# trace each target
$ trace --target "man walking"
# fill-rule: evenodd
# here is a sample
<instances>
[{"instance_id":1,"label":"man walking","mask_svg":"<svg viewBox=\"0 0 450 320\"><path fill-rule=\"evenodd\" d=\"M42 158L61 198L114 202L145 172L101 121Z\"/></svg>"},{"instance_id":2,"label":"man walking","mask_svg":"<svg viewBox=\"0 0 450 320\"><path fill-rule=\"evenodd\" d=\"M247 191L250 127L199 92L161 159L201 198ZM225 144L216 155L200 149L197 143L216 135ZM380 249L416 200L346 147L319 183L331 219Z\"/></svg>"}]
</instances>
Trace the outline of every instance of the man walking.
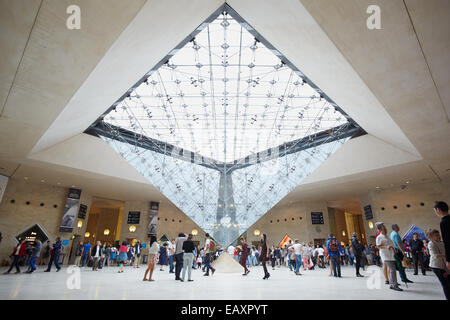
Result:
<instances>
[{"instance_id":1,"label":"man walking","mask_svg":"<svg viewBox=\"0 0 450 320\"><path fill-rule=\"evenodd\" d=\"M205 254L205 262L206 274L205 272L204 276L209 276L209 272L210 268L212 272L211 275L213 275L215 271L215 270L211 265L211 255L214 254L215 245L213 241L210 238L210 237L209 233L206 233L205 236L206 237L204 250Z\"/></svg>"},{"instance_id":2,"label":"man walking","mask_svg":"<svg viewBox=\"0 0 450 320\"><path fill-rule=\"evenodd\" d=\"M402 281L406 283L412 283L414 282L408 279L407 278L406 273L404 268L402 264L402 262L405 256L404 248L402 242L402 240L398 232L400 230L397 224L393 224L392 226L392 230L393 230L390 235L390 238L394 244L395 252L394 257L396 261L396 265L397 269L398 270Z\"/></svg>"},{"instance_id":3,"label":"man walking","mask_svg":"<svg viewBox=\"0 0 450 320\"><path fill-rule=\"evenodd\" d=\"M41 253L42 245L41 241L39 239L35 239L35 244L32 250L32 258L31 256L29 271L28 269L27 273L31 273L35 271L37 269L36 264L36 262Z\"/></svg>"},{"instance_id":4,"label":"man walking","mask_svg":"<svg viewBox=\"0 0 450 320\"><path fill-rule=\"evenodd\" d=\"M13 261L8 271L7 271L3 274L9 274L10 272L13 268L14 266L16 269L16 273L20 273L19 263L21 259L25 256L26 252L26 248L27 246L25 242L25 240L22 240L16 247L11 255L13 257Z\"/></svg>"},{"instance_id":5,"label":"man walking","mask_svg":"<svg viewBox=\"0 0 450 320\"><path fill-rule=\"evenodd\" d=\"M57 272L59 272L61 268L58 262L58 259L61 252L62 246L61 240L59 236L58 238L57 236L56 241L53 245L53 251L51 255L50 262L49 262L47 270L43 271L46 272L50 272L53 262L54 262L57 269Z\"/></svg>"},{"instance_id":6,"label":"man walking","mask_svg":"<svg viewBox=\"0 0 450 320\"><path fill-rule=\"evenodd\" d=\"M363 275L361 275L359 271L361 266L361 264L363 257L363 250L365 249L363 245L361 244L357 238L357 233L353 232L351 240L351 247L356 260L355 264L356 272L356 277L363 277Z\"/></svg>"},{"instance_id":7,"label":"man walking","mask_svg":"<svg viewBox=\"0 0 450 320\"><path fill-rule=\"evenodd\" d=\"M426 275L426 272L424 264L423 253L424 246L423 245L423 241L419 239L418 235L417 233L413 233L413 238L410 242L411 251L413 259L414 269L414 275L418 275L418 264L420 264L421 270L423 275Z\"/></svg>"},{"instance_id":8,"label":"man walking","mask_svg":"<svg viewBox=\"0 0 450 320\"><path fill-rule=\"evenodd\" d=\"M84 269L86 262L87 262L91 252L91 247L92 247L88 240L86 242L83 247L83 251L82 266Z\"/></svg>"},{"instance_id":9,"label":"man walking","mask_svg":"<svg viewBox=\"0 0 450 320\"><path fill-rule=\"evenodd\" d=\"M187 240L187 236L183 233L179 233L178 237L175 240L175 259L176 263L175 268L175 280L181 280L180 275L181 271L183 267L183 242Z\"/></svg>"},{"instance_id":10,"label":"man walking","mask_svg":"<svg viewBox=\"0 0 450 320\"><path fill-rule=\"evenodd\" d=\"M341 278L341 268L339 258L340 260L340 254L343 250L342 248L335 237L331 233L327 241L326 246L327 252L330 258L330 261L334 275L334 277L338 277Z\"/></svg>"},{"instance_id":11,"label":"man walking","mask_svg":"<svg viewBox=\"0 0 450 320\"><path fill-rule=\"evenodd\" d=\"M444 244L445 252L445 260L447 268L450 270L450 222L449 207L446 202L441 201L437 201L434 206L434 210L437 216L441 218L440 226L442 238Z\"/></svg>"}]
</instances>

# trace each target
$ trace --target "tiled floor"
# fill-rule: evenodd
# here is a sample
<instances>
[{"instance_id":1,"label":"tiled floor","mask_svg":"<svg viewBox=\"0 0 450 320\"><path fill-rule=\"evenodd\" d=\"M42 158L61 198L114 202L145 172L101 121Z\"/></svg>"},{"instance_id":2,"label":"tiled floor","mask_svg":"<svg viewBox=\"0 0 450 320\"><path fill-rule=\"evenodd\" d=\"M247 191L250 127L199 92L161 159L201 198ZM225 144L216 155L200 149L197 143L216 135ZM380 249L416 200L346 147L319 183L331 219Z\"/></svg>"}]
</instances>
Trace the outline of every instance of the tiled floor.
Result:
<instances>
[{"instance_id":1,"label":"tiled floor","mask_svg":"<svg viewBox=\"0 0 450 320\"><path fill-rule=\"evenodd\" d=\"M349 266L343 267L342 273L343 278L329 277L329 269L321 269L303 272L303 276L297 276L284 267L274 269L268 268L271 275L270 280L262 280L263 272L262 267L251 268L250 274L245 277L240 274L220 273L220 269L211 277L203 277L201 270L193 270L193 282L186 282L174 281L174 274L169 274L167 269L163 272L156 269L154 276L156 282L142 282L145 265L138 269L126 267L124 273L117 273L117 267L111 267L95 272L87 268L80 271L80 289L68 289L67 282L74 284L76 273L68 274L68 268L64 267L60 272L56 273L54 268L51 273L43 273L44 267L32 274L18 274L0 275L0 299L187 299L322 299L429 299L436 300L445 298L438 280L431 271L427 276L415 276L408 272L408 277L415 282L407 288L402 283L403 292L395 292L385 285L382 274L377 267L370 267L378 271L373 277L358 278L354 277L354 269ZM3 267L0 272L7 271ZM368 275L369 271L364 272Z\"/></svg>"}]
</instances>

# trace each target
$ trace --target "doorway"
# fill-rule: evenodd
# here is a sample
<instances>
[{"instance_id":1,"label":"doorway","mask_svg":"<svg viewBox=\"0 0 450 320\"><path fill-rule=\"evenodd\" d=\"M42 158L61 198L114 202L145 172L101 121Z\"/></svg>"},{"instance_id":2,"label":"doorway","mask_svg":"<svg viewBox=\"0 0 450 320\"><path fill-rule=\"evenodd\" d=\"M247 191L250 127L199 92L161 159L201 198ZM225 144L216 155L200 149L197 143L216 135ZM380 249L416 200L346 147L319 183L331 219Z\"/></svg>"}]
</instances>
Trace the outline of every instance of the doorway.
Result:
<instances>
[{"instance_id":1,"label":"doorway","mask_svg":"<svg viewBox=\"0 0 450 320\"><path fill-rule=\"evenodd\" d=\"M107 199L97 197L93 197L89 214L86 231L83 238L84 241L89 241L93 246L98 240L102 243L108 243L112 245L120 240L124 202L119 200Z\"/></svg>"},{"instance_id":2,"label":"doorway","mask_svg":"<svg viewBox=\"0 0 450 320\"><path fill-rule=\"evenodd\" d=\"M365 245L367 244L366 234L362 217L362 211L359 198L351 198L349 199L335 200L327 202L330 226L330 229L341 245L349 245L353 232L356 232L359 240Z\"/></svg>"}]
</instances>

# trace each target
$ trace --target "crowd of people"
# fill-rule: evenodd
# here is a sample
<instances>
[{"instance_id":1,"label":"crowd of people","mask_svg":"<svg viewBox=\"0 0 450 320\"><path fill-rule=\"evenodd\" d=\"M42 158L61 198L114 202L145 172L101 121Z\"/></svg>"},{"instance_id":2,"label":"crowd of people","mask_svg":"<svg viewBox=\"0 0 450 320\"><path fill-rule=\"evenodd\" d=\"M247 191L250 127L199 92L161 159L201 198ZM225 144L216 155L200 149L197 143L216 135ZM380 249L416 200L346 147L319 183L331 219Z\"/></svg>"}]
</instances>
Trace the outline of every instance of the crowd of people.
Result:
<instances>
[{"instance_id":1,"label":"crowd of people","mask_svg":"<svg viewBox=\"0 0 450 320\"><path fill-rule=\"evenodd\" d=\"M386 284L394 291L403 291L397 279L397 271L405 285L414 282L408 278L405 269L411 267L414 271L413 275L418 275L419 265L423 276L428 271L432 271L440 281L447 299L449 298L450 270L450 217L448 213L448 205L444 202L435 202L434 211L441 219L440 230L432 229L427 231L428 240L419 238L419 234L415 233L410 241L401 238L399 234L400 229L396 223L391 226L392 231L388 234L387 227L381 222L376 223L377 233L375 237L375 244L365 245L358 239L358 234L353 233L349 243L342 245L332 233L325 243L313 245L310 241L301 243L298 239L292 240L282 246L268 246L266 234L261 234L259 246L248 245L245 238L241 237L236 247L230 245L227 250L241 265L244 270L243 276L248 276L251 268L262 264L265 281L271 276L267 269L268 262L273 270L284 266L297 275L302 275L301 271L330 267L330 276L341 278L341 265L355 266L355 277L365 277L359 272L369 265L375 265L382 268ZM154 281L153 273L157 263L161 271L165 271L166 265L176 281L185 282L187 272L187 281L192 282L192 269L202 270L205 276L213 275L215 270L210 263L223 252L223 248L218 248L209 234L205 235L204 247L195 246L192 234L179 233L177 238L159 244L155 235L150 237L147 266L142 281ZM78 243L75 249L75 265L82 268L91 267L93 271L114 265L118 266L118 273L123 273L125 264L138 269L141 264L142 250L144 246L140 241L130 244L125 241L118 247L97 241L94 247L87 241ZM61 268L58 261L63 246L59 236L52 245L48 240L44 246L37 238L32 245L23 240L15 247L11 255L12 260L9 270L4 273L9 274L14 267L19 274L21 263L28 267L27 274L37 271L37 261L48 266L44 272L50 272L54 263L58 273Z\"/></svg>"}]
</instances>

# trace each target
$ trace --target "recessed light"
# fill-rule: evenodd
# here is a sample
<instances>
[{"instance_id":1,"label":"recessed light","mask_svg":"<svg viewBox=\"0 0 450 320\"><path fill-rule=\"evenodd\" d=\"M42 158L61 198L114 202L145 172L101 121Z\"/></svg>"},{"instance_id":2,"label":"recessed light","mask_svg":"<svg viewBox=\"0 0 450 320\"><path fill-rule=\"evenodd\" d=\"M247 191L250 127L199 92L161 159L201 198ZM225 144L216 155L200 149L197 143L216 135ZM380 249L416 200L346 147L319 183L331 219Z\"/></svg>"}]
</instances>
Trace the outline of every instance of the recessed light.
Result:
<instances>
[{"instance_id":1,"label":"recessed light","mask_svg":"<svg viewBox=\"0 0 450 320\"><path fill-rule=\"evenodd\" d=\"M40 181L44 183L45 181L46 180L42 180Z\"/></svg>"},{"instance_id":2,"label":"recessed light","mask_svg":"<svg viewBox=\"0 0 450 320\"><path fill-rule=\"evenodd\" d=\"M28 177L24 177L25 180L28 180Z\"/></svg>"},{"instance_id":3,"label":"recessed light","mask_svg":"<svg viewBox=\"0 0 450 320\"><path fill-rule=\"evenodd\" d=\"M411 182L409 181L405 181L406 184L409 184Z\"/></svg>"},{"instance_id":4,"label":"recessed light","mask_svg":"<svg viewBox=\"0 0 450 320\"><path fill-rule=\"evenodd\" d=\"M74 186L76 185L72 185L72 188L76 187Z\"/></svg>"},{"instance_id":5,"label":"recessed light","mask_svg":"<svg viewBox=\"0 0 450 320\"><path fill-rule=\"evenodd\" d=\"M380 186L376 186L376 189L380 189Z\"/></svg>"},{"instance_id":6,"label":"recessed light","mask_svg":"<svg viewBox=\"0 0 450 320\"><path fill-rule=\"evenodd\" d=\"M56 184L60 185L62 183L59 182Z\"/></svg>"}]
</instances>

